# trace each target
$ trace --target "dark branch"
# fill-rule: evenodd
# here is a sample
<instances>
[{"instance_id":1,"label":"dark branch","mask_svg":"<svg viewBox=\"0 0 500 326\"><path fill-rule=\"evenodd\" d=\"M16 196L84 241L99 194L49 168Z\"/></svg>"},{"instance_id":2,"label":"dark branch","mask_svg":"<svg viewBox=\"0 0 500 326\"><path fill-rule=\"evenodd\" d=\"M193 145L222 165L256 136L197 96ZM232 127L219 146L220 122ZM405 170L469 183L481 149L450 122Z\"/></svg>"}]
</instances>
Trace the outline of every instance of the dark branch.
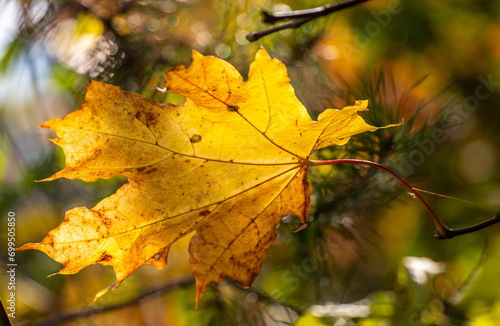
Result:
<instances>
[{"instance_id":1,"label":"dark branch","mask_svg":"<svg viewBox=\"0 0 500 326\"><path fill-rule=\"evenodd\" d=\"M457 236L470 233L481 230L492 225L497 223L500 222L500 212L497 212L495 216L489 219L474 225L458 229L450 229L443 235L436 231L435 236L438 239L450 239L456 236Z\"/></svg>"},{"instance_id":2,"label":"dark branch","mask_svg":"<svg viewBox=\"0 0 500 326\"><path fill-rule=\"evenodd\" d=\"M267 294L253 287L247 288L242 288L238 282L230 279L226 279L226 282L230 285L235 289L248 293L252 293L256 294L259 302L265 303L271 305L284 307L294 311L300 316L307 312L303 308L293 305L289 303L284 303L277 300L273 298Z\"/></svg>"},{"instance_id":3,"label":"dark branch","mask_svg":"<svg viewBox=\"0 0 500 326\"><path fill-rule=\"evenodd\" d=\"M191 276L184 278L180 279L174 282L168 283L160 287L150 291L142 294L126 302L121 303L107 306L99 307L94 308L78 312L70 313L62 315L58 315L32 323L26 325L28 326L50 326L57 325L61 323L66 321L88 316L109 311L120 309L129 306L133 305L146 298L150 296L165 292L167 292L177 288L192 285L194 284L194 278Z\"/></svg>"},{"instance_id":4,"label":"dark branch","mask_svg":"<svg viewBox=\"0 0 500 326\"><path fill-rule=\"evenodd\" d=\"M291 11L278 12L272 13L263 9L262 13L263 17L263 22L269 24L273 24L279 21L296 19L301 18L312 18L312 19L327 15L337 11L351 7L367 1L369 0L349 0L342 2L310 9Z\"/></svg>"},{"instance_id":5,"label":"dark branch","mask_svg":"<svg viewBox=\"0 0 500 326\"><path fill-rule=\"evenodd\" d=\"M168 283L160 287L144 293L128 301L112 305L92 308L87 310L76 312L53 316L45 319L29 323L25 326L53 326L72 320L110 311L121 309L135 304L149 297L183 287L193 285L195 284L195 279L191 276ZM256 294L259 301L273 305L277 305L285 307L294 311L301 316L305 312L302 308L279 302L275 300L271 297L253 288L243 289L239 286L237 282L228 279L225 281L236 289L248 292L248 293L252 292Z\"/></svg>"},{"instance_id":6,"label":"dark branch","mask_svg":"<svg viewBox=\"0 0 500 326\"><path fill-rule=\"evenodd\" d=\"M264 36L283 30L291 28L297 28L306 23L314 19L331 14L331 13L360 4L370 0L348 0L343 2L310 9L293 11L271 13L265 10L262 11L263 18L262 22L269 24L273 24L279 21L288 20L292 20L291 22L258 32L252 32L246 35L247 40L251 42L255 41Z\"/></svg>"}]
</instances>

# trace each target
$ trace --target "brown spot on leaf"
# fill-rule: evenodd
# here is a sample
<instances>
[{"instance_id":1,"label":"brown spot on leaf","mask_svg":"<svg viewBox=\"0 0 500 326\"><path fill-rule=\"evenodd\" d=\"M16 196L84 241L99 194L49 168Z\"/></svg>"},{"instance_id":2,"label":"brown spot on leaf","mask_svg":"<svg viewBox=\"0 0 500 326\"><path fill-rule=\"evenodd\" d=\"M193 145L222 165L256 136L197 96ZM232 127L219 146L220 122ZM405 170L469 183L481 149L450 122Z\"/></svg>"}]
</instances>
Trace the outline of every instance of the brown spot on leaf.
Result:
<instances>
[{"instance_id":1,"label":"brown spot on leaf","mask_svg":"<svg viewBox=\"0 0 500 326\"><path fill-rule=\"evenodd\" d=\"M192 137L191 135L190 142L192 143L196 143L201 142L202 138L200 135L196 134L195 133Z\"/></svg>"},{"instance_id":2,"label":"brown spot on leaf","mask_svg":"<svg viewBox=\"0 0 500 326\"><path fill-rule=\"evenodd\" d=\"M110 261L113 257L105 252L98 258L97 262Z\"/></svg>"},{"instance_id":3,"label":"brown spot on leaf","mask_svg":"<svg viewBox=\"0 0 500 326\"><path fill-rule=\"evenodd\" d=\"M144 173L149 174L155 172L159 169L156 168L152 168L148 170Z\"/></svg>"},{"instance_id":4,"label":"brown spot on leaf","mask_svg":"<svg viewBox=\"0 0 500 326\"><path fill-rule=\"evenodd\" d=\"M141 167L137 168L137 170L138 173L148 174L152 173L158 170L157 168L145 167Z\"/></svg>"},{"instance_id":5,"label":"brown spot on leaf","mask_svg":"<svg viewBox=\"0 0 500 326\"><path fill-rule=\"evenodd\" d=\"M228 105L227 108L228 111L233 112L237 112L239 109L240 108L236 105Z\"/></svg>"},{"instance_id":6,"label":"brown spot on leaf","mask_svg":"<svg viewBox=\"0 0 500 326\"><path fill-rule=\"evenodd\" d=\"M210 212L209 210L205 210L199 213L201 214L198 215L203 216L207 216L211 213Z\"/></svg>"},{"instance_id":7,"label":"brown spot on leaf","mask_svg":"<svg viewBox=\"0 0 500 326\"><path fill-rule=\"evenodd\" d=\"M160 116L161 115L153 111L138 111L134 117L143 123L148 126L153 126L157 124Z\"/></svg>"}]
</instances>

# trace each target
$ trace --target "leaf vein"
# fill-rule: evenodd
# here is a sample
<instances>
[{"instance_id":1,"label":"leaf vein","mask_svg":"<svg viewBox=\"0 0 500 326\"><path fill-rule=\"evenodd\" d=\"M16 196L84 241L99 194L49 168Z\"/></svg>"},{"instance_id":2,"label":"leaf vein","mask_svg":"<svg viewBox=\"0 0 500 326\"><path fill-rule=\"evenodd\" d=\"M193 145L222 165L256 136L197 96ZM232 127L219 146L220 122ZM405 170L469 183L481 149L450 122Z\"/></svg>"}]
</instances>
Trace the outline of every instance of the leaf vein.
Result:
<instances>
[{"instance_id":1,"label":"leaf vein","mask_svg":"<svg viewBox=\"0 0 500 326\"><path fill-rule=\"evenodd\" d=\"M218 202L210 203L201 207L184 212L178 214L173 216L162 218L164 219L157 219L153 222L142 225L130 230L126 230L121 232L115 233L107 237L97 238L64 242L60 242L54 245L59 245L75 243L86 242L93 241L101 239L106 239L115 236L120 235L137 230L146 228L158 223L160 223L169 219L173 219L181 216L187 214L200 210L205 209L211 206L216 205L220 205L228 200L240 195L274 179L295 169L298 169L294 176L302 169L297 166L282 172L267 179L244 190L239 193L233 195ZM203 217L200 221L201 222L212 214L207 214L209 215ZM166 214L164 213L159 216L166 216ZM285 186L280 193L281 193L286 186ZM197 226L193 226L193 228Z\"/></svg>"}]
</instances>

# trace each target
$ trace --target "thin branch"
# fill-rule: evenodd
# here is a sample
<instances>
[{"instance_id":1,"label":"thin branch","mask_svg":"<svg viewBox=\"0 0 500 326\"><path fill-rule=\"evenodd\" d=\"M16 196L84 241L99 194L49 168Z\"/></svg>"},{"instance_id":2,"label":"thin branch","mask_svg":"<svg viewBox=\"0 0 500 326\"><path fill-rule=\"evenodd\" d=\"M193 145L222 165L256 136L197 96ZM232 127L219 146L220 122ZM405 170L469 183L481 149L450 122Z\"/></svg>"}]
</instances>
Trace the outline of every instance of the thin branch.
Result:
<instances>
[{"instance_id":1,"label":"thin branch","mask_svg":"<svg viewBox=\"0 0 500 326\"><path fill-rule=\"evenodd\" d=\"M295 19L300 18L316 18L320 17L325 16L334 12L354 6L363 3L369 0L346 0L348 1L341 2L310 9L291 11L278 12L272 13L263 9L263 22L269 24L273 24L279 21Z\"/></svg>"},{"instance_id":2,"label":"thin branch","mask_svg":"<svg viewBox=\"0 0 500 326\"><path fill-rule=\"evenodd\" d=\"M60 324L67 321L120 309L136 304L149 297L176 289L195 284L195 279L191 276L189 276L167 284L140 295L128 301L107 306L92 308L87 310L76 312L53 316L45 319L26 324L26 326L52 326ZM259 301L268 303L272 305L277 305L285 307L294 311L299 315L303 315L304 311L302 308L279 302L266 294L254 288L242 289L237 282L227 278L226 282L235 288L249 293L252 292L256 294Z\"/></svg>"},{"instance_id":3,"label":"thin branch","mask_svg":"<svg viewBox=\"0 0 500 326\"><path fill-rule=\"evenodd\" d=\"M99 307L78 312L75 312L51 317L32 323L26 325L29 326L51 326L59 324L66 321L89 316L96 314L119 309L133 305L146 298L157 294L170 291L177 288L193 285L195 281L193 277L189 276L166 284L160 287L140 295L126 302L116 304L107 306Z\"/></svg>"},{"instance_id":4,"label":"thin branch","mask_svg":"<svg viewBox=\"0 0 500 326\"><path fill-rule=\"evenodd\" d=\"M436 226L436 232L435 237L439 239L450 239L456 236L474 232L480 230L497 223L500 222L500 212L497 212L495 216L487 220L472 226L456 229L449 229L441 220L430 206L421 195L417 189L416 189L407 181L401 176L394 171L387 167L375 162L355 159L336 159L338 160L314 161L309 161L310 166L341 164L355 164L372 166L383 170L391 174L407 187L422 203L430 214Z\"/></svg>"},{"instance_id":5,"label":"thin branch","mask_svg":"<svg viewBox=\"0 0 500 326\"><path fill-rule=\"evenodd\" d=\"M291 22L258 32L252 32L246 35L247 41L253 42L265 36L283 30L291 28L295 29L308 22L314 19L331 14L332 13L360 4L370 0L348 0L343 2L310 9L293 11L279 12L272 13L265 10L262 11L263 18L262 22L269 24L273 24L279 21L288 20L292 20Z\"/></svg>"},{"instance_id":6,"label":"thin branch","mask_svg":"<svg viewBox=\"0 0 500 326\"><path fill-rule=\"evenodd\" d=\"M457 236L478 231L485 228L497 223L500 222L500 212L499 210L492 218L471 226L458 229L450 229L447 234L446 237L442 237L438 232L436 232L435 237L439 239L450 239L456 236Z\"/></svg>"},{"instance_id":7,"label":"thin branch","mask_svg":"<svg viewBox=\"0 0 500 326\"><path fill-rule=\"evenodd\" d=\"M230 285L235 289L249 293L253 293L257 295L258 301L272 305L285 307L295 312L300 316L307 312L302 308L291 304L278 301L269 295L253 287L247 288L241 287L238 282L230 279L226 279L226 282Z\"/></svg>"}]
</instances>

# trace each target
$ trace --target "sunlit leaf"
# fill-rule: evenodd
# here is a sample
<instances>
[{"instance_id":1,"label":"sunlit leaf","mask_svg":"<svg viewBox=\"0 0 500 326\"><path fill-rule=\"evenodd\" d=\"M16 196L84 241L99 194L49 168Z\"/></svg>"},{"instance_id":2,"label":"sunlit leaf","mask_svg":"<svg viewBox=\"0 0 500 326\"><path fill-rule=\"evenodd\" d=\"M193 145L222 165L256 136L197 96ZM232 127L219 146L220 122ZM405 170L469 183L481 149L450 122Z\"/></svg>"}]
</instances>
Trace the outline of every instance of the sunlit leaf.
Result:
<instances>
[{"instance_id":1,"label":"sunlit leaf","mask_svg":"<svg viewBox=\"0 0 500 326\"><path fill-rule=\"evenodd\" d=\"M65 266L59 273L72 274L94 263L113 266L118 279L113 288L142 265L149 264L159 268L166 268L168 251L173 242L196 230L189 247L191 269L196 278L197 300L211 283L219 283L228 277L250 286L261 270L261 263L276 240L275 227L284 216L293 214L305 224L309 209L310 187L306 177L310 154L321 147L345 144L353 134L378 129L365 123L357 113L366 109L368 102L362 101L341 110L328 109L320 115L318 121L312 121L305 108L296 98L284 65L280 61L271 59L264 49L260 49L250 67L248 81L244 82L237 70L225 61L194 52L191 67L180 66L166 74L166 88L188 98L182 105L160 104L101 82L92 81L88 87L86 98L80 109L61 120L53 119L41 125L56 131L58 138L53 141L64 149L67 166L46 181L63 177L88 181L119 175L127 176L129 183L91 209L77 207L67 212L64 221L40 243L24 245L21 249L39 249Z\"/></svg>"}]
</instances>

